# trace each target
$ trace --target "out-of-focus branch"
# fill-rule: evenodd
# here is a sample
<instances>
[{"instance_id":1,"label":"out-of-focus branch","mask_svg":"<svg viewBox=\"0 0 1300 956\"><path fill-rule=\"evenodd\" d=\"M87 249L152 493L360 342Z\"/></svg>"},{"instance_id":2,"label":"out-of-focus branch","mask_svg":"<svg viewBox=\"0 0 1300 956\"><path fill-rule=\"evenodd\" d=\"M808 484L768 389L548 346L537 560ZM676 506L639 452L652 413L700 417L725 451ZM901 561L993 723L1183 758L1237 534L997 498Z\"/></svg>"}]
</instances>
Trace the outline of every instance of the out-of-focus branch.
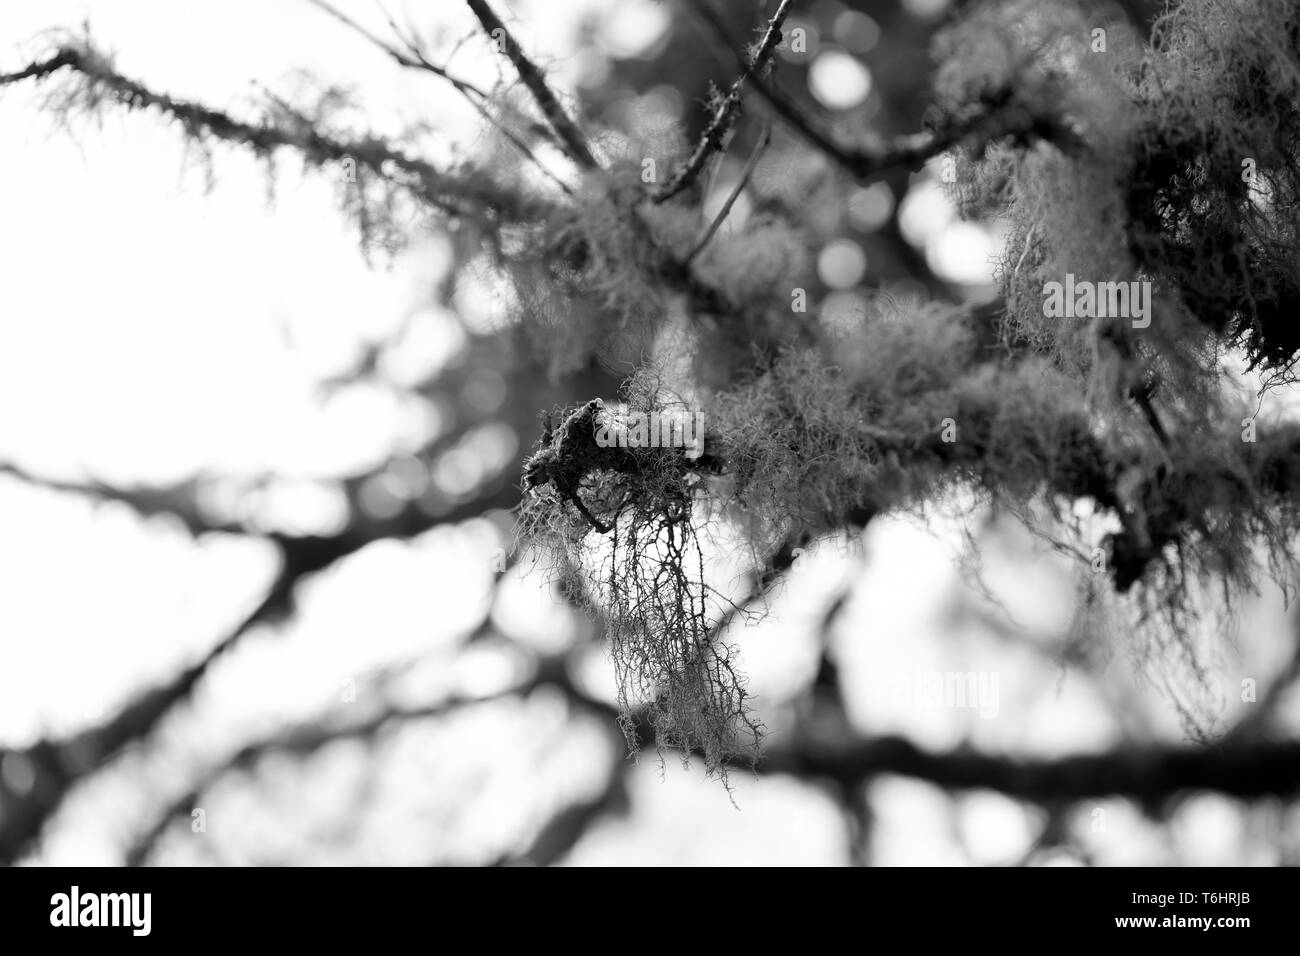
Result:
<instances>
[{"instance_id":1,"label":"out-of-focus branch","mask_svg":"<svg viewBox=\"0 0 1300 956\"><path fill-rule=\"evenodd\" d=\"M264 533L254 530L242 520L220 518L204 514L198 502L205 480L193 478L171 485L122 487L97 481L75 482L43 477L11 463L0 463L0 475L9 475L36 487L87 498L93 501L124 504L142 518L165 517L179 521L189 533L196 536L207 533L237 534L267 540L287 549L322 549L331 553L340 549L338 542L348 541L347 553L373 541L393 537L411 537L439 524L453 523L475 517L488 510L512 508L518 502L518 491L506 483L492 493L472 497L432 517L413 502L393 514L382 517L354 514L347 529L337 535L304 535L275 531ZM361 487L374 473L342 480L343 489L350 502L356 503Z\"/></svg>"},{"instance_id":2,"label":"out-of-focus branch","mask_svg":"<svg viewBox=\"0 0 1300 956\"><path fill-rule=\"evenodd\" d=\"M795 104L775 85L758 77L749 87L791 128L809 143L859 180L869 180L894 169L915 167L957 146L972 145L979 147L1004 139L1028 141L1042 139L1062 145L1075 143L1075 134L1054 117L1033 113L1015 98L1013 89L1008 88L988 97L973 114L934 129L858 146L847 146L839 143L808 110ZM727 51L740 65L745 63L743 55L736 49L720 16L707 2L687 5L709 28L718 47Z\"/></svg>"},{"instance_id":3,"label":"out-of-focus branch","mask_svg":"<svg viewBox=\"0 0 1300 956\"><path fill-rule=\"evenodd\" d=\"M179 121L191 137L212 136L265 154L282 145L296 150L308 164L317 165L351 159L380 178L407 188L416 198L445 213L463 216L486 228L489 239L503 223L537 223L563 217L555 202L528 190L522 182L502 183L482 172L468 168L456 174L445 173L373 137L349 143L325 136L307 122L296 123L292 128L241 122L218 110L157 93L113 71L102 56L87 48L64 46L54 56L8 76L8 83L30 78L40 81L67 67L111 94L112 98L128 108L156 107L166 116ZM735 317L739 309L719 289L701 280L671 247L651 241L650 254L640 261L647 273L673 290L685 293L693 310L720 317ZM580 240L568 243L563 251L570 266L584 264L592 251Z\"/></svg>"},{"instance_id":4,"label":"out-of-focus branch","mask_svg":"<svg viewBox=\"0 0 1300 956\"><path fill-rule=\"evenodd\" d=\"M1153 802L1187 791L1206 790L1249 799L1300 793L1300 742L1211 747L1148 746L1048 759L981 753L970 749L930 752L901 737L861 737L853 734L846 720L827 720L824 713L807 733L795 733L788 744L774 749L754 768L759 774L785 774L833 781L850 795L878 776L893 774L926 781L948 790L987 789L1054 807L1071 801L1112 795ZM252 766L270 752L305 756L334 740L368 737L390 723L445 715L480 700L460 697L423 706L385 709L352 724L299 725L246 746L208 772L164 809L128 852L131 865L144 864L170 824L187 816L208 790L230 772ZM498 863L524 862L547 866L571 850L598 819L626 808L626 761L619 761L597 793L559 808L522 852L505 856ZM499 696L523 697L544 685L562 692L577 710L613 728L619 712L613 704L593 698L573 681L564 652L541 659L529 677ZM653 745L653 731L646 725L638 725L644 747ZM827 686L830 704L841 706L837 687ZM835 678L824 662L818 685Z\"/></svg>"},{"instance_id":5,"label":"out-of-focus branch","mask_svg":"<svg viewBox=\"0 0 1300 956\"><path fill-rule=\"evenodd\" d=\"M160 812L152 825L135 840L126 855L126 866L139 866L145 863L172 822L189 816L204 794L229 773L252 767L263 757L273 754L307 757L334 741L372 738L383 728L389 725L442 716L474 703L478 700L458 697L425 706L388 708L360 721L344 724L309 723L295 726L244 746L222 763L210 770L186 792L172 801Z\"/></svg>"},{"instance_id":6,"label":"out-of-focus branch","mask_svg":"<svg viewBox=\"0 0 1300 956\"><path fill-rule=\"evenodd\" d=\"M177 701L184 699L216 660L253 627L286 608L299 573L286 557L265 598L229 633L216 643L203 658L181 671L168 682L143 693L102 724L61 740L44 740L22 750L0 750L0 762L14 761L26 783L21 789L11 784L12 774L0 781L0 865L11 865L33 842L74 784L108 760L128 744L147 735Z\"/></svg>"},{"instance_id":7,"label":"out-of-focus branch","mask_svg":"<svg viewBox=\"0 0 1300 956\"><path fill-rule=\"evenodd\" d=\"M23 467L10 463L0 462L0 475L8 475L32 486L88 498L98 502L113 502L125 505L142 518L165 516L180 521L189 533L196 536L208 532L244 533L243 526L235 522L225 522L207 517L201 513L197 501L201 482L196 478L169 485L124 487L93 480L83 482L62 480L38 475Z\"/></svg>"},{"instance_id":8,"label":"out-of-focus branch","mask_svg":"<svg viewBox=\"0 0 1300 956\"><path fill-rule=\"evenodd\" d=\"M741 105L743 91L747 82L752 78L761 83L761 73L766 68L782 38L781 28L792 4L792 0L781 0L780 4L768 22L765 33L758 47L747 61L741 61L741 72L715 110L695 149L683 167L653 196L654 202L661 203L675 196L696 180L711 157L722 150L726 136L732 127Z\"/></svg>"},{"instance_id":9,"label":"out-of-focus branch","mask_svg":"<svg viewBox=\"0 0 1300 956\"><path fill-rule=\"evenodd\" d=\"M847 720L820 720L806 731L787 735L788 743L773 747L755 766L745 763L736 768L763 774L788 774L804 779L833 779L847 793L881 775L906 776L952 790L987 789L1046 805L1111 795L1157 802L1184 792L1202 790L1248 799L1300 794L1300 741L1224 743L1202 747L1175 745L1122 746L1106 752L1046 758L984 753L965 747L942 752L929 751L900 736L861 736L852 731ZM615 709L579 693L570 699L594 715L615 715ZM654 746L653 730L643 723L637 725L643 747ZM559 688L573 695L572 684L556 683ZM832 693L830 703L843 706Z\"/></svg>"},{"instance_id":10,"label":"out-of-focus branch","mask_svg":"<svg viewBox=\"0 0 1300 956\"><path fill-rule=\"evenodd\" d=\"M225 112L157 92L115 71L104 57L87 47L63 46L52 57L12 74L0 75L0 87L27 79L44 80L63 69L71 70L129 109L154 108L178 122L195 138L207 136L247 146L258 152L268 153L279 147L291 147L314 166L351 160L377 175L400 184L424 201L448 214L469 216L472 211L463 204L526 217L541 211L536 200L498 184L484 174L474 171L449 174L372 136L348 142L326 136L309 124L290 126L239 121Z\"/></svg>"},{"instance_id":11,"label":"out-of-focus branch","mask_svg":"<svg viewBox=\"0 0 1300 956\"><path fill-rule=\"evenodd\" d=\"M460 78L429 60L415 39L403 35L394 20L388 15L389 26L406 49L399 49L376 35L365 27L324 0L307 0L307 2L320 9L359 35L386 54L403 67L430 73L450 83L480 115L485 120L493 126L540 171L567 193L572 194L572 190L540 161L529 145L488 110L484 104L489 98L486 92L473 84Z\"/></svg>"},{"instance_id":12,"label":"out-of-focus branch","mask_svg":"<svg viewBox=\"0 0 1300 956\"><path fill-rule=\"evenodd\" d=\"M416 199L444 212L465 217L484 227L489 241L503 225L551 221L569 214L554 201L531 190L520 180L503 181L468 166L451 175L374 137L348 143L322 134L309 122L299 121L287 126L243 123L220 111L157 93L113 70L103 56L85 46L65 45L54 56L8 76L8 83L26 79L42 80L68 68L130 110L154 106L166 116L179 121L192 139L210 136L266 154L281 145L296 150L310 166L351 159L376 176L408 190ZM724 319L743 318L741 309L716 287L702 280L672 247L655 241L639 218L633 218L640 233L647 238L649 254L637 260L647 274L670 289L684 293L692 311ZM569 267L582 268L592 251L579 239L566 244L561 253ZM476 0L472 5L491 11ZM534 72L538 69L524 58Z\"/></svg>"},{"instance_id":13,"label":"out-of-focus branch","mask_svg":"<svg viewBox=\"0 0 1300 956\"><path fill-rule=\"evenodd\" d=\"M519 488L510 480L489 481L478 493L433 515L413 501L392 515L372 516L357 506L362 486L374 473L346 479L343 487L354 508L350 523L336 535L259 534L239 524L215 522L202 512L188 483L163 489L119 489L97 483L48 482L10 465L1 469L40 486L126 504L144 515L166 514L179 518L195 534L207 531L239 533L276 543L282 553L282 564L264 599L233 631L217 642L203 659L164 684L145 693L101 725L67 739L44 741L22 751L0 752L0 760L12 759L30 770L34 784L22 793L7 788L0 777L0 864L14 860L31 844L73 786L129 744L146 738L176 703L185 699L213 662L254 626L278 620L292 612L295 587L305 578L381 539L409 539L434 528L476 518L491 510L508 510L519 503ZM575 371L556 383L540 369L517 370L510 380L514 400L504 422L520 435L533 424L534 409L543 404L542 396L578 396L612 389L616 381L606 369L594 365ZM430 393L458 394L475 367L499 365L509 357L500 341L489 336L471 339L469 361L446 370L428 384ZM486 422L502 420L500 414L469 412L461 416L455 431L435 439L425 452L431 457L455 444L468 431Z\"/></svg>"},{"instance_id":14,"label":"out-of-focus branch","mask_svg":"<svg viewBox=\"0 0 1300 956\"><path fill-rule=\"evenodd\" d=\"M77 52L69 48L62 48L46 60L34 62L23 69L13 73L0 74L0 86L13 84L28 79L41 80L65 67L77 65Z\"/></svg>"},{"instance_id":15,"label":"out-of-focus branch","mask_svg":"<svg viewBox=\"0 0 1300 956\"><path fill-rule=\"evenodd\" d=\"M503 697L525 697L542 687L554 688L564 694L577 707L609 728L614 752L620 749L624 740L615 729L616 710L610 705L591 697L574 682L570 674L566 651L539 659L529 677L492 698L457 696L425 705L410 707L388 706L360 720L346 723L310 722L289 727L243 747L208 770L182 794L168 803L128 850L127 865L143 865L172 822L188 817L205 793L231 772L251 767L268 754L307 756L336 740L371 738L387 725L422 719L443 717L482 702ZM617 809L624 796L623 783L626 761L618 761L605 785L593 797L560 809L554 818L544 825L525 852L508 857L498 862L525 862L541 865L550 864L575 844L588 824L603 813ZM490 621L485 620L483 627L491 630Z\"/></svg>"},{"instance_id":16,"label":"out-of-focus branch","mask_svg":"<svg viewBox=\"0 0 1300 956\"><path fill-rule=\"evenodd\" d=\"M1253 739L1265 735L1287 695L1295 692L1300 680L1300 616L1293 615L1292 637L1293 641L1291 656L1270 685L1239 721L1225 734L1224 743L1232 743Z\"/></svg>"},{"instance_id":17,"label":"out-of-focus branch","mask_svg":"<svg viewBox=\"0 0 1300 956\"><path fill-rule=\"evenodd\" d=\"M484 0L466 0L467 4L491 39L514 66L521 80L531 93L548 123L564 145L569 156L584 169L594 169L599 165L591 151L584 134L567 114L550 88L543 73L527 56L515 38Z\"/></svg>"},{"instance_id":18,"label":"out-of-focus branch","mask_svg":"<svg viewBox=\"0 0 1300 956\"><path fill-rule=\"evenodd\" d=\"M765 126L763 133L746 164L737 183L705 232L684 260L688 264L700 253L713 237L726 219L737 200L748 184L760 158L770 142L770 126Z\"/></svg>"},{"instance_id":19,"label":"out-of-focus branch","mask_svg":"<svg viewBox=\"0 0 1300 956\"><path fill-rule=\"evenodd\" d=\"M10 776L28 781L21 791L0 779L0 866L12 863L27 849L76 783L131 744L148 736L177 703L187 698L212 665L253 627L283 618L292 610L294 592L300 580L327 567L377 539L375 529L354 528L334 537L270 537L282 547L282 565L263 600L203 657L166 682L143 693L102 724L64 739L42 741L21 750L0 750L0 761L13 760L24 772ZM410 537L436 526L476 517L495 503L504 507L518 496L514 488L507 487L486 497L467 502L435 518L412 507L398 517L405 525L385 524L383 537Z\"/></svg>"},{"instance_id":20,"label":"out-of-focus branch","mask_svg":"<svg viewBox=\"0 0 1300 956\"><path fill-rule=\"evenodd\" d=\"M1114 795L1154 801L1186 791L1206 790L1246 799L1300 794L1300 742L1261 743L1228 747L1132 747L1101 753L1042 759L987 754L968 750L933 753L899 737L877 737L824 745L806 744L798 749L775 752L759 766L760 772L797 774L802 777L825 777L846 785L855 785L887 773L927 781L945 789L990 789L1018 798L1047 803Z\"/></svg>"},{"instance_id":21,"label":"out-of-focus branch","mask_svg":"<svg viewBox=\"0 0 1300 956\"><path fill-rule=\"evenodd\" d=\"M590 796L567 805L554 814L541 829L522 853L497 861L498 865L517 864L548 866L558 862L577 845L595 823L603 817L622 813L628 806L626 779L628 769L631 765L626 761L620 761L609 768L604 784ZM615 745L620 747L624 744L620 735Z\"/></svg>"},{"instance_id":22,"label":"out-of-focus branch","mask_svg":"<svg viewBox=\"0 0 1300 956\"><path fill-rule=\"evenodd\" d=\"M429 72L449 82L458 92L476 97L480 100L487 99L487 93L473 84L458 77L430 61L407 41L406 50L398 49L375 34L325 0L305 0L352 30L404 67ZM390 26L394 25L390 18Z\"/></svg>"}]
</instances>

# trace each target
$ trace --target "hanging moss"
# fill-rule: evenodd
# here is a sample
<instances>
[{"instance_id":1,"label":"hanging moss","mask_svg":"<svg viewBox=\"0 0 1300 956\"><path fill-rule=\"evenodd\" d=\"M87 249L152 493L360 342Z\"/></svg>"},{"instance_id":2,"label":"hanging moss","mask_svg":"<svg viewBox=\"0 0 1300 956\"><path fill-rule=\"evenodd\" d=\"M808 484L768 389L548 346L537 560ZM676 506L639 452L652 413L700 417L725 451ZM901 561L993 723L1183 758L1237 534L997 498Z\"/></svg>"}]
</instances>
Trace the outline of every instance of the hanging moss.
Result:
<instances>
[{"instance_id":1,"label":"hanging moss","mask_svg":"<svg viewBox=\"0 0 1300 956\"><path fill-rule=\"evenodd\" d=\"M750 713L744 681L731 648L715 634L721 615L706 576L703 534L708 515L700 500L702 477L714 467L714 458L701 448L643 444L648 436L628 436L628 424L598 398L572 409L558 409L524 468L525 495L519 522L520 542L560 555L569 571L563 579L573 600L603 617L618 684L620 709L629 746L635 753L640 737L636 721L647 720L659 745L702 754L708 771L725 777L728 761L756 757L761 728ZM684 410L637 379L626 389L626 413L635 416L671 416Z\"/></svg>"}]
</instances>

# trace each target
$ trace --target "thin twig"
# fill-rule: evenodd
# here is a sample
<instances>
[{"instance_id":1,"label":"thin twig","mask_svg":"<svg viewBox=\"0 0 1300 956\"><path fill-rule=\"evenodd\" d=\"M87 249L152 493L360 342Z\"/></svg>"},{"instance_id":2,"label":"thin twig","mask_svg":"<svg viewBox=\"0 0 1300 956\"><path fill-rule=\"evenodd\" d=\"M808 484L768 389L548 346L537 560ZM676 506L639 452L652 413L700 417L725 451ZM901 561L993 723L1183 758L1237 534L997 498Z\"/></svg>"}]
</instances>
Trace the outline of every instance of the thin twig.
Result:
<instances>
[{"instance_id":1,"label":"thin twig","mask_svg":"<svg viewBox=\"0 0 1300 956\"><path fill-rule=\"evenodd\" d=\"M406 53L393 46L335 7L323 0L305 0L351 29L405 67L428 71L448 81L460 92L474 95L483 100L488 99L488 94L480 88L469 82L457 77L428 60L406 40L399 35L410 52Z\"/></svg>"},{"instance_id":2,"label":"thin twig","mask_svg":"<svg viewBox=\"0 0 1300 956\"><path fill-rule=\"evenodd\" d=\"M654 202L661 203L673 197L689 186L698 176L710 158L722 149L726 134L733 124L739 109L745 84L752 77L757 77L771 59L782 38L781 27L794 0L783 0L769 21L762 42L747 63L743 63L741 73L731 86L727 94L715 110L712 118L688 161L653 198Z\"/></svg>"},{"instance_id":3,"label":"thin twig","mask_svg":"<svg viewBox=\"0 0 1300 956\"><path fill-rule=\"evenodd\" d=\"M143 866L174 821L188 817L208 792L230 773L254 767L265 756L279 754L305 757L336 741L372 738L384 729L395 725L444 716L461 708L477 703L478 699L457 697L443 702L413 707L385 709L359 722L340 725L309 723L287 728L265 738L245 745L221 763L211 768L187 790L170 801L147 829L138 836L126 853L125 866Z\"/></svg>"},{"instance_id":4,"label":"thin twig","mask_svg":"<svg viewBox=\"0 0 1300 956\"><path fill-rule=\"evenodd\" d=\"M472 218L473 209L460 200L516 218L532 216L549 203L509 186L501 185L472 170L450 173L441 171L425 160L411 156L371 135L352 141L332 138L310 125L287 126L245 122L219 110L154 91L139 82L116 72L100 54L93 50L64 45L50 59L34 64L17 73L0 76L0 85L30 78L43 81L61 68L69 68L111 94L111 98L129 109L154 109L179 122L195 140L206 136L246 146L263 155L283 146L293 148L312 166L352 161L383 179L402 185L417 198L451 215Z\"/></svg>"},{"instance_id":5,"label":"thin twig","mask_svg":"<svg viewBox=\"0 0 1300 956\"><path fill-rule=\"evenodd\" d=\"M803 138L860 181L869 180L900 167L915 167L954 147L967 143L982 146L1005 137L1036 137L1063 143L1074 141L1070 131L1052 118L1035 115L1017 101L1010 87L986 97L982 109L967 118L949 123L940 129L902 135L888 142L858 147L840 145L807 108L796 104L781 90L759 77L747 87L760 96L777 115ZM744 57L733 43L720 16L706 3L686 4L710 29L712 44L743 65Z\"/></svg>"},{"instance_id":6,"label":"thin twig","mask_svg":"<svg viewBox=\"0 0 1300 956\"><path fill-rule=\"evenodd\" d=\"M77 52L67 47L61 49L53 56L46 60L33 63L18 72L7 74L0 74L0 85L8 85L27 79L43 79L53 73L66 66L72 66L76 64Z\"/></svg>"},{"instance_id":7,"label":"thin twig","mask_svg":"<svg viewBox=\"0 0 1300 956\"><path fill-rule=\"evenodd\" d=\"M716 233L729 214L734 204L749 182L761 156L770 142L771 134L771 125L765 124L761 137L751 154L742 172L740 179L715 218L699 241L684 260L687 265L700 253Z\"/></svg>"},{"instance_id":8,"label":"thin twig","mask_svg":"<svg viewBox=\"0 0 1300 956\"><path fill-rule=\"evenodd\" d=\"M548 123L564 145L569 156L584 169L595 169L599 166L582 132L567 114L548 85L542 72L527 56L513 36L484 0L466 0L468 5L490 37L514 66L522 81L532 94Z\"/></svg>"},{"instance_id":9,"label":"thin twig","mask_svg":"<svg viewBox=\"0 0 1300 956\"><path fill-rule=\"evenodd\" d=\"M391 29L405 48L405 52L394 47L324 0L305 0L325 12L354 31L404 67L429 72L450 83L481 116L496 129L537 168L569 195L573 195L571 188L552 171L543 164L527 143L490 112L485 105L490 99L487 93L475 85L458 77L430 61L425 53L413 39L404 35L391 15L381 5L381 9Z\"/></svg>"}]
</instances>

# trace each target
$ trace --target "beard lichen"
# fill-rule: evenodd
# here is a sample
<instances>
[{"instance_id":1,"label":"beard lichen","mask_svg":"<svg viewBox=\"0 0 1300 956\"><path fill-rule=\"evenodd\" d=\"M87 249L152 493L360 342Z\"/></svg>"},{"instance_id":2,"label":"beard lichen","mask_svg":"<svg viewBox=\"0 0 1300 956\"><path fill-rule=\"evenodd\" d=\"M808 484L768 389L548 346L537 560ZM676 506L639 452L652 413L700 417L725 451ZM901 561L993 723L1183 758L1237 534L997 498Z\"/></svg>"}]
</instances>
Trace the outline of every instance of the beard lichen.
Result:
<instances>
[{"instance_id":1,"label":"beard lichen","mask_svg":"<svg viewBox=\"0 0 1300 956\"><path fill-rule=\"evenodd\" d=\"M617 682L620 722L633 755L645 740L703 758L706 769L726 781L728 765L756 760L762 728L751 712L743 674L738 670L736 648L719 638L725 608L706 571L710 514L701 486L718 463L707 454L683 445L641 441L628 433L630 416L645 416L673 423L683 411L672 403L633 394L633 404L617 412L599 399L555 412L523 470L524 495L518 524L520 543L551 553L566 570L559 580L570 599L602 618Z\"/></svg>"}]
</instances>

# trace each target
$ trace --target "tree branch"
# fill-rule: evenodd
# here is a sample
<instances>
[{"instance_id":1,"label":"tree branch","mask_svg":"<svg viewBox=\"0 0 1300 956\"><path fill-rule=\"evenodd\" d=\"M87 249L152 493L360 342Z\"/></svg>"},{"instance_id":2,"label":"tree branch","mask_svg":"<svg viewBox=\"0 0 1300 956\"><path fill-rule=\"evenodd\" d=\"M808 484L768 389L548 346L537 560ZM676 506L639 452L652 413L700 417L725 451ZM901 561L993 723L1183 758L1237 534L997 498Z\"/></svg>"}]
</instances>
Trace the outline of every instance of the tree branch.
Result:
<instances>
[{"instance_id":1,"label":"tree branch","mask_svg":"<svg viewBox=\"0 0 1300 956\"><path fill-rule=\"evenodd\" d=\"M0 750L0 762L12 760L29 771L31 785L20 792L0 778L0 866L14 862L30 845L76 783L131 744L148 736L177 703L185 699L214 663L255 626L281 619L292 611L294 590L304 577L324 569L377 539L378 529L353 528L336 537L301 537L268 536L282 547L282 565L264 598L234 629L216 643L205 656L163 684L142 693L106 722L65 739L41 741L23 750ZM494 503L502 507L517 499L517 491L508 486L488 496L464 503L435 518L412 507L382 525L383 537L409 537L440 525L476 517Z\"/></svg>"},{"instance_id":2,"label":"tree branch","mask_svg":"<svg viewBox=\"0 0 1300 956\"><path fill-rule=\"evenodd\" d=\"M393 46L329 3L324 0L305 0L310 4L318 8L362 37L404 67L429 72L449 82L458 92L476 97L480 100L485 100L489 97L485 91L471 83L455 76L445 69L434 64L409 42L400 36L407 48L406 52ZM394 22L389 18L389 25L397 32Z\"/></svg>"},{"instance_id":3,"label":"tree branch","mask_svg":"<svg viewBox=\"0 0 1300 956\"><path fill-rule=\"evenodd\" d=\"M144 519L165 516L179 521L193 537L208 532L241 533L247 531L242 524L210 519L201 513L197 501L201 482L196 479L160 486L121 487L93 480L84 482L67 481L41 476L13 463L0 462L0 475L8 475L32 486L87 498L95 502L123 504Z\"/></svg>"},{"instance_id":4,"label":"tree branch","mask_svg":"<svg viewBox=\"0 0 1300 956\"><path fill-rule=\"evenodd\" d=\"M493 41L514 66L521 80L531 93L549 124L564 145L569 156L584 169L594 169L599 165L590 150L585 136L564 110L539 69L527 56L513 36L484 0L466 0L469 7Z\"/></svg>"},{"instance_id":5,"label":"tree branch","mask_svg":"<svg viewBox=\"0 0 1300 956\"><path fill-rule=\"evenodd\" d=\"M731 128L739 110L745 84L752 77L757 77L769 62L782 38L781 27L787 16L793 0L781 0L780 5L769 21L764 35L757 49L747 62L742 62L740 75L732 84L727 94L717 107L698 144L686 163L653 197L654 203L661 203L675 196L696 180L710 158L722 149L726 135Z\"/></svg>"},{"instance_id":6,"label":"tree branch","mask_svg":"<svg viewBox=\"0 0 1300 956\"><path fill-rule=\"evenodd\" d=\"M1025 140L1044 139L1061 144L1075 144L1076 136L1053 117L1034 114L1016 100L1012 88L987 96L980 110L966 118L950 122L940 128L902 136L890 141L855 147L840 145L804 107L797 106L778 88L758 77L750 86L786 124L812 145L860 181L867 181L899 167L913 168L957 146L974 144L978 149L1006 137ZM705 3L687 5L709 27L717 44L742 66L745 60L732 43L725 25L715 10Z\"/></svg>"},{"instance_id":7,"label":"tree branch","mask_svg":"<svg viewBox=\"0 0 1300 956\"><path fill-rule=\"evenodd\" d=\"M61 48L58 55L10 76L17 78L46 77L66 67L108 90L113 98L130 109L154 105L170 118L179 120L192 137L208 135L265 153L283 145L297 150L307 163L315 165L352 159L381 178L405 187L416 197L445 212L469 218L493 230L504 220L513 223L551 222L561 211L555 202L528 192L522 185L506 186L473 169L457 176L441 173L425 161L410 157L375 138L346 143L320 134L310 124L301 123L294 129L240 122L220 111L155 93L110 69L103 58L91 51L69 46ZM715 287L700 279L674 250L654 241L638 216L634 221L651 246L650 255L638 259L636 265L671 289L685 293L693 310L720 317L739 317L740 309ZM567 266L579 268L591 255L584 241L578 238L563 249ZM465 199L480 207L472 212L456 203Z\"/></svg>"},{"instance_id":8,"label":"tree branch","mask_svg":"<svg viewBox=\"0 0 1300 956\"><path fill-rule=\"evenodd\" d=\"M748 184L762 154L770 142L770 126L765 126L759 141L746 164L736 185L711 223L704 234L686 257L684 263L689 264L706 246L726 219L735 203Z\"/></svg>"},{"instance_id":9,"label":"tree branch","mask_svg":"<svg viewBox=\"0 0 1300 956\"><path fill-rule=\"evenodd\" d=\"M439 171L428 162L413 157L371 136L349 142L327 137L305 122L292 129L268 123L246 123L218 110L156 92L116 72L101 55L88 48L62 46L54 56L15 73L0 76L0 86L31 78L40 81L67 67L129 109L154 108L180 123L191 137L198 139L209 136L247 146L262 154L280 147L292 147L309 163L316 166L352 160L388 181L395 181L436 208L453 215L467 216L469 212L458 203L465 201L524 219L543 211L537 200L493 182L485 175L472 171L455 175Z\"/></svg>"},{"instance_id":10,"label":"tree branch","mask_svg":"<svg viewBox=\"0 0 1300 956\"><path fill-rule=\"evenodd\" d=\"M28 79L41 80L67 66L75 66L77 62L77 53L69 48L61 48L51 57L43 61L38 61L15 73L0 74L0 86L13 84Z\"/></svg>"},{"instance_id":11,"label":"tree branch","mask_svg":"<svg viewBox=\"0 0 1300 956\"><path fill-rule=\"evenodd\" d=\"M188 790L167 804L151 826L137 837L126 854L125 866L142 866L173 822L188 817L209 790L228 774L237 770L250 768L266 755L277 754L306 757L334 741L372 738L384 727L392 724L442 716L474 703L478 699L458 697L434 704L415 707L394 707L385 709L364 720L349 724L323 726L313 723L294 726L242 747L226 760L206 773Z\"/></svg>"},{"instance_id":12,"label":"tree branch","mask_svg":"<svg viewBox=\"0 0 1300 956\"><path fill-rule=\"evenodd\" d=\"M356 505L362 484L376 472L343 480L345 489L354 507L348 526L337 535L252 534L243 526L212 522L198 507L192 482L161 489L120 489L94 482L83 484L49 482L15 467L0 465L0 471L67 493L120 502L147 516L162 514L178 517L194 534L209 531L250 534L278 545L283 561L263 600L232 632L217 642L203 659L160 686L143 693L105 723L64 739L43 741L24 750L0 751L0 760L14 760L31 770L32 786L19 794L0 777L0 866L24 853L72 788L99 765L117 755L125 747L148 736L175 704L185 699L214 662L254 626L282 618L292 612L295 587L305 576L315 573L383 538L409 539L438 526L459 523L495 509L508 510L519 503L519 489L511 481L491 480L476 495L433 515L413 501L391 516L373 517ZM509 382L514 400L503 420L517 433L533 424L534 409L554 394L585 395L611 389L617 383L606 369L593 365L572 372L557 383L539 369L516 369ZM513 354L496 336L475 336L465 362L443 371L428 387L453 397L477 367L504 367ZM432 455L486 421L502 421L501 413L467 413L458 417L458 428L434 441L424 452Z\"/></svg>"},{"instance_id":13,"label":"tree branch","mask_svg":"<svg viewBox=\"0 0 1300 956\"><path fill-rule=\"evenodd\" d=\"M958 750L941 753L929 752L900 737L880 737L829 745L808 745L801 749L774 754L758 766L760 772L831 778L846 786L858 785L884 773L924 780L946 789L991 789L1013 797L1047 803L1114 795L1145 801L1164 799L1185 791L1207 790L1245 799L1300 794L1300 742L1261 743L1228 747L1146 747L1047 759L1021 758Z\"/></svg>"},{"instance_id":14,"label":"tree branch","mask_svg":"<svg viewBox=\"0 0 1300 956\"><path fill-rule=\"evenodd\" d=\"M541 172L553 181L565 192L572 195L572 189L541 162L531 148L523 139L490 113L484 104L489 98L485 91L430 61L414 39L404 37L391 16L386 15L390 27L405 47L405 51L394 47L324 0L305 0L355 32L404 67L430 73L450 83L478 113L485 120L495 128Z\"/></svg>"}]
</instances>

